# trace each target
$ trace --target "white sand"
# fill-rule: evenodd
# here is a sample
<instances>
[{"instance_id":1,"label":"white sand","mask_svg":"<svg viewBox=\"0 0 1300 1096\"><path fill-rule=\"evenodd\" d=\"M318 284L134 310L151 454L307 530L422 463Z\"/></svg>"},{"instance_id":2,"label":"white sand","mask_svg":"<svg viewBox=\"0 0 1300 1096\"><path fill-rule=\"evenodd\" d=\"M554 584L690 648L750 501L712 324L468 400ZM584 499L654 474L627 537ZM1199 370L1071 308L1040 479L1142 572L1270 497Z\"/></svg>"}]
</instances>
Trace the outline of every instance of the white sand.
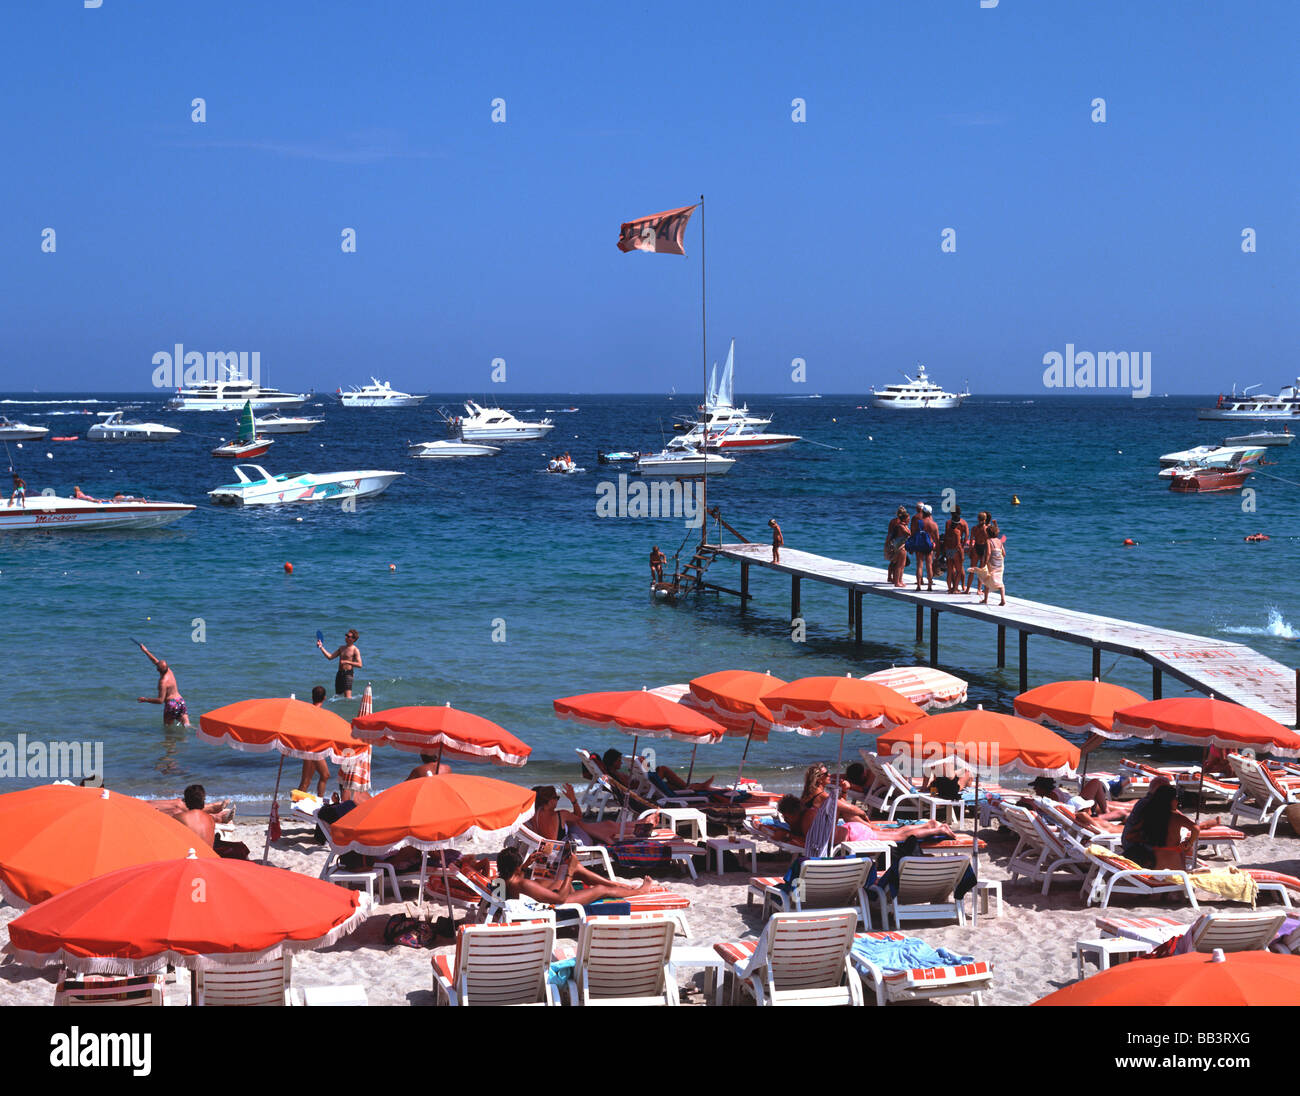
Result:
<instances>
[{"instance_id":1,"label":"white sand","mask_svg":"<svg viewBox=\"0 0 1300 1096\"><path fill-rule=\"evenodd\" d=\"M985 999L988 1004L1025 1005L1076 979L1075 944L1078 939L1096 936L1097 907L1084 909L1078 887L1062 879L1047 898L1025 881L1012 885L1004 868L1014 843L1008 834L985 831L988 849L982 856L982 878L1003 880L1003 916L980 916L977 927L912 922L906 930L932 944L994 962L994 986ZM382 944L382 929L389 916L405 907L390 898L355 932L325 950L294 955L294 985L363 985L371 1005L434 1004L429 951ZM670 870L660 876L670 887L690 896L693 904L687 915L694 945L754 938L762 928L761 907L746 905L748 873L729 873L721 877L702 872L698 882ZM1241 850L1241 864L1300 875L1300 842L1283 823L1275 840L1253 827ZM55 979L54 969L35 970L6 959L0 970L0 1004L51 1004ZM326 854L324 846L312 845L296 822L286 822L284 838L272 845L271 864L317 876ZM1191 924L1197 914L1184 902L1140 906L1134 898L1118 898L1111 909L1141 915L1163 915ZM237 824L238 837L260 856L265 825L251 821ZM761 874L782 875L789 858L776 856L759 861ZM701 1003L698 972L682 972L690 1002ZM169 996L178 1001L185 999L185 972L177 985L169 987ZM1243 905L1201 900L1203 909L1246 909ZM7 925L20 911L0 905L0 924ZM434 916L447 912L434 899L428 905ZM947 1003L969 1003L969 998L957 998Z\"/></svg>"}]
</instances>

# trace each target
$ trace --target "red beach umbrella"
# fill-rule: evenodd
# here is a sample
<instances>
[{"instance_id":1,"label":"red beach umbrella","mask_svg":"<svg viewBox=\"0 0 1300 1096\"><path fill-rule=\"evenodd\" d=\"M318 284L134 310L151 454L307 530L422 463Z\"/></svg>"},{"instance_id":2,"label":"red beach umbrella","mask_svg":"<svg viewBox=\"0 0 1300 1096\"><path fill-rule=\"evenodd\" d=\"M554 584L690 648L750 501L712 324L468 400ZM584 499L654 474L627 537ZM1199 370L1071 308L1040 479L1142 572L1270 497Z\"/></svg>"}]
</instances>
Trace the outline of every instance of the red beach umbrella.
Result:
<instances>
[{"instance_id":1,"label":"red beach umbrella","mask_svg":"<svg viewBox=\"0 0 1300 1096\"><path fill-rule=\"evenodd\" d=\"M743 776L743 769L751 742L756 736L763 742L775 720L771 712L763 702L763 697L788 683L768 673L740 670L724 670L694 678L688 686L696 704L730 730L742 729L747 736L737 776L737 788Z\"/></svg>"},{"instance_id":2,"label":"red beach umbrella","mask_svg":"<svg viewBox=\"0 0 1300 1096\"><path fill-rule=\"evenodd\" d=\"M1183 1006L1292 1005L1300 998L1300 956L1258 951L1225 953L1217 948L1212 954L1192 953L1154 960L1124 964L1060 989L1033 1003L1039 1006L1117 1005L1122 1006Z\"/></svg>"},{"instance_id":3,"label":"red beach umbrella","mask_svg":"<svg viewBox=\"0 0 1300 1096\"><path fill-rule=\"evenodd\" d=\"M352 722L352 733L359 739L377 746L386 745L407 753L445 755L454 759L489 762L499 765L515 767L523 766L531 753L531 747L492 721L465 711L454 709L449 703L443 706L411 706L388 709L355 718Z\"/></svg>"},{"instance_id":4,"label":"red beach umbrella","mask_svg":"<svg viewBox=\"0 0 1300 1096\"><path fill-rule=\"evenodd\" d=\"M1111 737L1134 737L1161 740L1204 747L1214 746L1229 750L1252 748L1284 757L1300 757L1300 735L1267 716L1240 705L1210 697L1182 697L1149 701L1115 712Z\"/></svg>"},{"instance_id":5,"label":"red beach umbrella","mask_svg":"<svg viewBox=\"0 0 1300 1096\"><path fill-rule=\"evenodd\" d=\"M876 743L877 753L909 757L914 762L952 760L982 775L991 776L998 772L1018 771L1033 775L1059 777L1073 774L1079 765L1080 749L1049 729L1026 719L976 708L928 716L880 735Z\"/></svg>"},{"instance_id":6,"label":"red beach umbrella","mask_svg":"<svg viewBox=\"0 0 1300 1096\"><path fill-rule=\"evenodd\" d=\"M360 904L360 894L313 877L245 861L196 856L192 849L189 857L136 865L91 879L36 906L9 924L10 950L20 961L34 965L61 964L82 972L142 974L173 964L196 968L277 959L282 953L326 947L357 927L367 912Z\"/></svg>"},{"instance_id":7,"label":"red beach umbrella","mask_svg":"<svg viewBox=\"0 0 1300 1096\"><path fill-rule=\"evenodd\" d=\"M1014 709L1017 715L1061 730L1087 732L1109 738L1128 736L1113 734L1112 725L1116 711L1144 703L1144 698L1134 691L1114 684L1095 680L1068 680L1046 684L1019 694L1014 700Z\"/></svg>"}]
</instances>

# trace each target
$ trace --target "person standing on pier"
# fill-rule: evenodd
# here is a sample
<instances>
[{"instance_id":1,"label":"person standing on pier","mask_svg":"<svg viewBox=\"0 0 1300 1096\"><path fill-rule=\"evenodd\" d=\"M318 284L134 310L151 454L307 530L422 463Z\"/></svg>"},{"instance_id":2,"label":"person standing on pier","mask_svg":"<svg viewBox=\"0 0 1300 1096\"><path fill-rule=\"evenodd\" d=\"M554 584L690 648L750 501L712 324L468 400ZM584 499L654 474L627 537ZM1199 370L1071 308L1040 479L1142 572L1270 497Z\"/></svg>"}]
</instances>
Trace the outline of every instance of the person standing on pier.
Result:
<instances>
[{"instance_id":1,"label":"person standing on pier","mask_svg":"<svg viewBox=\"0 0 1300 1096\"><path fill-rule=\"evenodd\" d=\"M1003 578L1006 551L1005 544L996 520L990 519L988 528L986 580L982 603L987 603L990 591L996 590L1000 595L1000 605L1005 606L1006 602Z\"/></svg>"},{"instance_id":2,"label":"person standing on pier","mask_svg":"<svg viewBox=\"0 0 1300 1096\"><path fill-rule=\"evenodd\" d=\"M945 525L942 541L943 557L947 567L947 584L949 594L961 593L964 577L964 549L969 536L968 524L962 519L960 506L954 508Z\"/></svg>"},{"instance_id":3,"label":"person standing on pier","mask_svg":"<svg viewBox=\"0 0 1300 1096\"><path fill-rule=\"evenodd\" d=\"M885 559L889 561L888 580L898 587L903 586L907 560L906 543L911 534L906 508L900 505L889 525L884 549Z\"/></svg>"},{"instance_id":4,"label":"person standing on pier","mask_svg":"<svg viewBox=\"0 0 1300 1096\"><path fill-rule=\"evenodd\" d=\"M772 529L772 563L779 563L779 549L784 544L782 530L774 517L769 520L769 525Z\"/></svg>"},{"instance_id":5,"label":"person standing on pier","mask_svg":"<svg viewBox=\"0 0 1300 1096\"><path fill-rule=\"evenodd\" d=\"M989 517L986 511L980 511L977 516L977 525L971 530L970 541L970 556L971 568L968 573L964 592L970 592L972 581L976 580L975 569L984 566L987 560L988 530L987 525Z\"/></svg>"},{"instance_id":6,"label":"person standing on pier","mask_svg":"<svg viewBox=\"0 0 1300 1096\"><path fill-rule=\"evenodd\" d=\"M932 507L928 504L918 502L918 511L915 524L918 540L917 589L919 590L923 570L927 583L927 591L933 591L933 574L936 552L939 546L940 535L938 527L932 516Z\"/></svg>"}]
</instances>

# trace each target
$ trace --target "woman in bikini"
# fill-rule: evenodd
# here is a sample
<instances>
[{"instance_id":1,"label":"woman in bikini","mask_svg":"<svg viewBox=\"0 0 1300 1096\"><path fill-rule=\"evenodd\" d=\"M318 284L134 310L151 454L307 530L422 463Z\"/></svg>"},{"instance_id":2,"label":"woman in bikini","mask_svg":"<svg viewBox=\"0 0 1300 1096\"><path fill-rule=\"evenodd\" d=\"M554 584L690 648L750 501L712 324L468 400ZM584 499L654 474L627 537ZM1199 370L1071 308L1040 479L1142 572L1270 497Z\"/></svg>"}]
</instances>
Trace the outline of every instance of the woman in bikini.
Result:
<instances>
[{"instance_id":1,"label":"woman in bikini","mask_svg":"<svg viewBox=\"0 0 1300 1096\"><path fill-rule=\"evenodd\" d=\"M885 558L889 561L888 578L896 587L904 586L907 560L906 543L911 534L906 507L900 506L889 524L884 550Z\"/></svg>"},{"instance_id":2,"label":"woman in bikini","mask_svg":"<svg viewBox=\"0 0 1300 1096\"><path fill-rule=\"evenodd\" d=\"M927 820L913 825L876 829L864 810L840 798L837 804L837 841L899 841L911 836L923 837L930 836L955 837L953 831L945 824ZM817 813L824 805L828 796L829 771L823 763L814 763L806 772L804 791L800 799L801 813L795 821L787 819L793 835L804 838Z\"/></svg>"}]
</instances>

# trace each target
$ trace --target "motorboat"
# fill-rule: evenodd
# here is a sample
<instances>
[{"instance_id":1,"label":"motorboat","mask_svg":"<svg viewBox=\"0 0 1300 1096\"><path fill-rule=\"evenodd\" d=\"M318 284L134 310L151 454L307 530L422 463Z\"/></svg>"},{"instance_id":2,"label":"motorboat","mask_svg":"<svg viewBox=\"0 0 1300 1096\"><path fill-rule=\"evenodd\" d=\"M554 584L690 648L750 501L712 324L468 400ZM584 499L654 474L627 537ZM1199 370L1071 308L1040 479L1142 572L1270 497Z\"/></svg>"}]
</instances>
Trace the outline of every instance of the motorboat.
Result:
<instances>
[{"instance_id":1,"label":"motorboat","mask_svg":"<svg viewBox=\"0 0 1300 1096\"><path fill-rule=\"evenodd\" d=\"M0 499L0 531L60 530L75 529L140 529L161 527L178 520L194 510L194 505L170 502L159 502L124 496L102 501L36 494L28 496L22 505L13 500Z\"/></svg>"},{"instance_id":2,"label":"motorboat","mask_svg":"<svg viewBox=\"0 0 1300 1096\"><path fill-rule=\"evenodd\" d=\"M208 492L209 497L217 504L238 506L271 505L369 498L380 494L404 473L393 471L377 471L373 470L273 476L258 464L235 465L234 470L239 482L220 486Z\"/></svg>"},{"instance_id":3,"label":"motorboat","mask_svg":"<svg viewBox=\"0 0 1300 1096\"><path fill-rule=\"evenodd\" d=\"M643 454L639 452L625 451L611 451L609 452L598 452L598 463L603 464L613 464L637 461Z\"/></svg>"},{"instance_id":4,"label":"motorboat","mask_svg":"<svg viewBox=\"0 0 1300 1096\"><path fill-rule=\"evenodd\" d=\"M1231 395L1220 394L1214 408L1198 408L1197 417L1201 420L1283 420L1300 421L1300 377L1293 384L1283 387L1278 395L1251 394L1251 390L1260 386L1253 385L1246 388L1241 394L1237 394L1234 387Z\"/></svg>"},{"instance_id":5,"label":"motorboat","mask_svg":"<svg viewBox=\"0 0 1300 1096\"><path fill-rule=\"evenodd\" d=\"M768 432L765 428L771 424L771 417L751 415L747 406L736 407L734 400L734 356L735 342L733 338L721 374L711 372L708 390L698 418L694 420L686 419L673 427L683 434L668 444L671 449L702 448L708 451L761 451L787 448L800 440L799 436Z\"/></svg>"},{"instance_id":6,"label":"motorboat","mask_svg":"<svg viewBox=\"0 0 1300 1096\"><path fill-rule=\"evenodd\" d=\"M704 453L694 449L666 449L656 453L643 455L637 460L635 470L639 475L660 478L698 478L706 475L725 475L736 462L734 458L726 457L716 453Z\"/></svg>"},{"instance_id":7,"label":"motorboat","mask_svg":"<svg viewBox=\"0 0 1300 1096\"><path fill-rule=\"evenodd\" d=\"M1225 438L1223 445L1228 446L1232 445L1249 446L1278 447L1289 446L1295 439L1295 435L1285 426L1282 432L1276 432L1262 431L1240 436Z\"/></svg>"},{"instance_id":8,"label":"motorboat","mask_svg":"<svg viewBox=\"0 0 1300 1096\"><path fill-rule=\"evenodd\" d=\"M711 452L726 451L746 452L778 450L790 447L802 438L795 436L756 430L742 423L734 423L717 430L710 428L706 441L703 424L697 423L690 431L671 440L668 444L671 449L698 448L703 444L704 449Z\"/></svg>"},{"instance_id":9,"label":"motorboat","mask_svg":"<svg viewBox=\"0 0 1300 1096\"><path fill-rule=\"evenodd\" d=\"M86 434L87 440L124 441L143 441L147 442L166 441L177 436L182 432L175 428L160 424L126 419L124 410L117 410L110 412L100 412L103 421L88 427Z\"/></svg>"},{"instance_id":10,"label":"motorboat","mask_svg":"<svg viewBox=\"0 0 1300 1096\"><path fill-rule=\"evenodd\" d=\"M395 408L418 407L428 396L414 395L394 390L388 381L382 382L372 376L370 384L362 387L352 386L348 392L337 390L342 406L350 408Z\"/></svg>"},{"instance_id":11,"label":"motorboat","mask_svg":"<svg viewBox=\"0 0 1300 1096\"><path fill-rule=\"evenodd\" d=\"M1165 466L1157 474L1165 479L1173 475L1178 468L1188 466L1223 469L1254 464L1262 458L1265 452L1264 447L1222 446L1203 445L1187 450L1163 455L1159 461Z\"/></svg>"},{"instance_id":12,"label":"motorboat","mask_svg":"<svg viewBox=\"0 0 1300 1096\"><path fill-rule=\"evenodd\" d=\"M554 425L549 418L533 423L523 422L507 411L497 408L486 408L471 399L464 402L465 415L461 417L444 416L448 424L449 432L464 441L486 442L540 439L554 429Z\"/></svg>"},{"instance_id":13,"label":"motorboat","mask_svg":"<svg viewBox=\"0 0 1300 1096\"><path fill-rule=\"evenodd\" d=\"M409 443L408 453L411 457L429 459L447 459L480 456L494 456L500 453L500 447L452 440L438 440L433 442Z\"/></svg>"},{"instance_id":14,"label":"motorboat","mask_svg":"<svg viewBox=\"0 0 1300 1096\"><path fill-rule=\"evenodd\" d=\"M1170 491L1184 493L1201 493L1227 491L1239 489L1255 470L1251 468L1211 468L1192 466L1180 466L1172 470L1170 481Z\"/></svg>"},{"instance_id":15,"label":"motorboat","mask_svg":"<svg viewBox=\"0 0 1300 1096\"><path fill-rule=\"evenodd\" d=\"M871 390L873 395L871 406L876 408L902 410L937 410L958 408L971 394L968 389L962 393L947 392L929 380L924 365L918 364L918 373L916 378L903 374L907 383L889 385L878 391L873 386Z\"/></svg>"},{"instance_id":16,"label":"motorboat","mask_svg":"<svg viewBox=\"0 0 1300 1096\"><path fill-rule=\"evenodd\" d=\"M551 459L544 471L553 474L570 474L585 471L585 469L577 466L568 453Z\"/></svg>"},{"instance_id":17,"label":"motorboat","mask_svg":"<svg viewBox=\"0 0 1300 1096\"><path fill-rule=\"evenodd\" d=\"M240 419L239 433L234 440L224 443L211 451L214 457L237 459L264 455L275 440L257 434L250 402L246 403Z\"/></svg>"},{"instance_id":18,"label":"motorboat","mask_svg":"<svg viewBox=\"0 0 1300 1096\"><path fill-rule=\"evenodd\" d=\"M49 435L49 428L34 426L0 416L0 440L8 441L39 440Z\"/></svg>"},{"instance_id":19,"label":"motorboat","mask_svg":"<svg viewBox=\"0 0 1300 1096\"><path fill-rule=\"evenodd\" d=\"M263 435L304 434L309 432L323 422L323 418L317 418L297 416L281 416L276 412L264 418L255 418L255 425L257 433Z\"/></svg>"},{"instance_id":20,"label":"motorboat","mask_svg":"<svg viewBox=\"0 0 1300 1096\"><path fill-rule=\"evenodd\" d=\"M181 411L237 411L248 402L255 411L300 407L308 398L304 395L285 392L258 384L243 376L237 368L227 367L227 376L224 380L203 382L188 388L179 386L176 396L167 404L169 409Z\"/></svg>"}]
</instances>

